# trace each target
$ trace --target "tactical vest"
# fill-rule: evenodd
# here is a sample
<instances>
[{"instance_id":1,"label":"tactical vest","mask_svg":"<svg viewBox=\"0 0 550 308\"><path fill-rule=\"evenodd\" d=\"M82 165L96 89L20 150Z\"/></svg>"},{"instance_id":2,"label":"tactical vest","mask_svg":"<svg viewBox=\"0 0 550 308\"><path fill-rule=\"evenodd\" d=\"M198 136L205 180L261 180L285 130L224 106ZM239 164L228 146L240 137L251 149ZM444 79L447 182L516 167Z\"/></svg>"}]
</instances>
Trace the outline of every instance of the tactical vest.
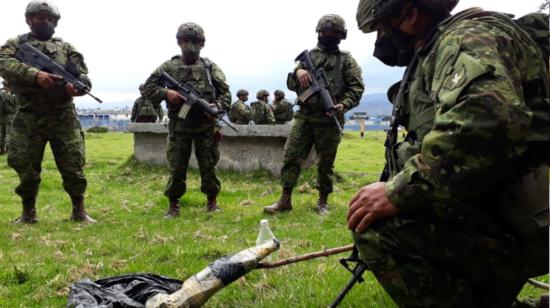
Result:
<instances>
[{"instance_id":1,"label":"tactical vest","mask_svg":"<svg viewBox=\"0 0 550 308\"><path fill-rule=\"evenodd\" d=\"M439 99L438 92L447 72L435 72L433 67L427 59L435 55L440 37L448 29L457 22L469 19L477 19L497 23L504 28L510 27L523 34L521 44L532 46L539 42L541 59L548 65L548 22L542 24L547 30L532 32L527 27L540 28L540 24L529 23L521 19L514 21L508 15L471 9L460 13L443 22L425 46L417 54L407 69L394 101L393 128L403 124L409 132L402 143L387 144L386 158L389 166L389 172L392 177L400 171L408 159L420 152L421 141L432 128L435 117L435 102ZM528 149L519 161L511 162L515 164L518 171L510 181L508 187L502 188L495 193L501 215L517 230L525 234L531 234L549 225L548 208L548 166L550 162L550 95L550 87L547 69L534 74L526 74L522 85L525 102L534 114L528 138ZM446 99L456 99L464 88L458 88L445 95L457 95ZM532 38L529 33L535 33L546 38ZM453 61L453 55L449 55L448 61ZM548 20L547 15L541 19ZM474 68L469 71L475 73ZM531 20L541 20L536 18Z\"/></svg>"},{"instance_id":2,"label":"tactical vest","mask_svg":"<svg viewBox=\"0 0 550 308\"><path fill-rule=\"evenodd\" d=\"M172 77L180 83L189 83L203 94L203 98L210 102L214 102L217 97L217 94L212 79L212 69L213 63L205 58L200 58L200 61L192 65L184 65L179 55L172 58L172 60L177 60L179 65L175 71L171 73ZM200 125L211 123L214 125L215 123L207 118L205 114L196 108L191 109L186 119L182 119L177 116L182 106L173 107L171 104L168 104L169 110L169 116L176 127L182 127L191 128Z\"/></svg>"},{"instance_id":3,"label":"tactical vest","mask_svg":"<svg viewBox=\"0 0 550 308\"><path fill-rule=\"evenodd\" d=\"M69 107L73 106L72 102L73 98L66 93L65 87L59 86L48 91L37 84L29 85L20 85L14 82L11 86L13 92L21 103L20 108L24 110L31 109L45 112L49 110L55 109L55 107ZM74 63L68 64L68 52L69 54L68 44L64 42L59 38L53 38L47 41L41 41L31 38L29 34L25 34L17 37L16 42L17 46L28 42L33 46L67 69L71 68L71 72L76 70ZM78 76L81 73L76 72Z\"/></svg>"},{"instance_id":4,"label":"tactical vest","mask_svg":"<svg viewBox=\"0 0 550 308\"><path fill-rule=\"evenodd\" d=\"M343 65L349 55L348 51L340 51L336 53L329 53L316 47L310 50L310 56L315 67L320 67L324 68L328 80L329 90L335 102L339 102L344 92ZM318 95L314 95L305 102L299 104L300 108L300 113L307 115L318 115L328 123L332 123L332 120L326 118L325 113L319 100ZM293 74L289 74L287 81L287 85L289 89L295 91L299 96L306 90L297 83ZM343 121L343 115L339 115L342 119L339 120Z\"/></svg>"},{"instance_id":5,"label":"tactical vest","mask_svg":"<svg viewBox=\"0 0 550 308\"><path fill-rule=\"evenodd\" d=\"M260 101L256 101L256 102L251 103L251 117L255 124L267 124L268 122L268 112L269 112L267 108L271 108L265 103Z\"/></svg>"}]
</instances>

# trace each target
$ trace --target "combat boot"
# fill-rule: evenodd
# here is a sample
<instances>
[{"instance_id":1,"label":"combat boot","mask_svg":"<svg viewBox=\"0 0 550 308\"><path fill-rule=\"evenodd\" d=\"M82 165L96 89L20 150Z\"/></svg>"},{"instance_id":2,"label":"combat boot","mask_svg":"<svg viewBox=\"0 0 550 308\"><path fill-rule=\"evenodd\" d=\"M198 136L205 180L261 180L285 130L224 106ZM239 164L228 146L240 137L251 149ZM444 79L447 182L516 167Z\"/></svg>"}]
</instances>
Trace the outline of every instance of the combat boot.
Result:
<instances>
[{"instance_id":1,"label":"combat boot","mask_svg":"<svg viewBox=\"0 0 550 308\"><path fill-rule=\"evenodd\" d=\"M176 200L170 200L169 208L165 215L162 217L165 219L172 219L180 216L180 206L179 199L174 199Z\"/></svg>"},{"instance_id":2,"label":"combat boot","mask_svg":"<svg viewBox=\"0 0 550 308\"><path fill-rule=\"evenodd\" d=\"M218 206L217 203L216 196L212 196L214 197L208 197L207 200L207 212L217 212L221 210Z\"/></svg>"},{"instance_id":3,"label":"combat boot","mask_svg":"<svg viewBox=\"0 0 550 308\"><path fill-rule=\"evenodd\" d=\"M84 196L82 195L79 195L75 196L71 196L72 207L72 211L71 220L76 221L74 222L92 223L96 223L96 220L95 220L88 215L85 209L84 202Z\"/></svg>"},{"instance_id":4,"label":"combat boot","mask_svg":"<svg viewBox=\"0 0 550 308\"><path fill-rule=\"evenodd\" d=\"M23 208L21 216L14 221L15 224L33 224L37 223L36 210L35 208L36 198L31 198L29 199L23 199L22 202L22 208Z\"/></svg>"},{"instance_id":5,"label":"combat boot","mask_svg":"<svg viewBox=\"0 0 550 308\"><path fill-rule=\"evenodd\" d=\"M319 196L317 203L316 211L321 215L324 215L328 213L329 211L329 207L327 202L328 198L328 194L326 193L321 193L320 191Z\"/></svg>"},{"instance_id":6,"label":"combat boot","mask_svg":"<svg viewBox=\"0 0 550 308\"><path fill-rule=\"evenodd\" d=\"M282 193L279 200L274 204L273 205L264 207L264 211L265 213L274 214L278 212L290 211L292 208L291 196L292 194L292 188L283 188Z\"/></svg>"}]
</instances>

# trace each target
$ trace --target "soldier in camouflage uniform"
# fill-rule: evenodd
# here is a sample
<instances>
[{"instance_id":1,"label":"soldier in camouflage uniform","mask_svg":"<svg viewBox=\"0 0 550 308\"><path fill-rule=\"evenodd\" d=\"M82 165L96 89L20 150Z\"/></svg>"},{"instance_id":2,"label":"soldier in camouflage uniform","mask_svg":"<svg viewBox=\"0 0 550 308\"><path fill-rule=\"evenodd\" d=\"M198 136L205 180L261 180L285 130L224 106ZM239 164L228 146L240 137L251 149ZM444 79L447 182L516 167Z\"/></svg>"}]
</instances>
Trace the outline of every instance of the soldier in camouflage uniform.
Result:
<instances>
[{"instance_id":1,"label":"soldier in camouflage uniform","mask_svg":"<svg viewBox=\"0 0 550 308\"><path fill-rule=\"evenodd\" d=\"M131 122L144 123L155 123L158 121L162 121L164 114L160 102L153 102L145 96L144 89L144 83L139 86L140 93L141 95L134 103L131 116Z\"/></svg>"},{"instance_id":2,"label":"soldier in camouflage uniform","mask_svg":"<svg viewBox=\"0 0 550 308\"><path fill-rule=\"evenodd\" d=\"M276 124L284 124L287 122L292 120L293 114L293 104L288 101L284 99L285 93L280 90L276 90L274 93L275 100L272 103L271 108L272 108Z\"/></svg>"},{"instance_id":3,"label":"soldier in camouflage uniform","mask_svg":"<svg viewBox=\"0 0 550 308\"><path fill-rule=\"evenodd\" d=\"M250 123L251 114L250 107L245 103L248 99L249 92L243 89L239 89L237 93L238 100L232 104L229 112L228 113L229 120L234 123L241 125L246 125Z\"/></svg>"},{"instance_id":4,"label":"soldier in camouflage uniform","mask_svg":"<svg viewBox=\"0 0 550 308\"><path fill-rule=\"evenodd\" d=\"M257 125L275 124L275 120L273 112L268 103L269 92L265 90L258 90L256 97L259 100L250 104L251 114L251 118L253 122Z\"/></svg>"},{"instance_id":5,"label":"soldier in camouflage uniform","mask_svg":"<svg viewBox=\"0 0 550 308\"><path fill-rule=\"evenodd\" d=\"M284 164L281 170L282 193L278 202L263 209L269 214L292 209L291 199L292 190L296 185L301 169L301 164L308 156L313 146L318 156L317 169L318 173L317 186L319 197L317 204L317 210L321 215L328 212L328 196L333 190L333 167L341 135L330 115L325 112L317 95L313 95L308 100L299 103L300 108L294 115L295 120L290 134L285 145ZM316 31L318 35L318 46L310 51L311 58L315 66L324 68L328 78L330 92L334 99L336 114L340 123L344 124L344 113L358 105L364 91L361 69L350 53L339 49L339 43L348 36L344 18L334 14L329 14L322 17L317 24ZM294 72L289 75L287 81L288 88L300 95L311 85L311 78L309 73L299 63Z\"/></svg>"},{"instance_id":6,"label":"soldier in camouflage uniform","mask_svg":"<svg viewBox=\"0 0 550 308\"><path fill-rule=\"evenodd\" d=\"M16 109L16 102L15 97L9 90L6 83L3 81L4 88L0 90L0 155L6 154L7 146L9 139L9 134L11 129L11 125Z\"/></svg>"},{"instance_id":7,"label":"soldier in camouflage uniform","mask_svg":"<svg viewBox=\"0 0 550 308\"><path fill-rule=\"evenodd\" d=\"M539 16L541 31L528 31L537 17L533 15L515 21L508 15L473 8L451 16L450 12L458 1L410 0L361 0L357 14L358 27L365 32L379 32L374 55L388 65L408 67L394 102L394 125L403 125L408 133L403 143L395 143L391 133L388 142L386 180L363 187L351 200L347 219L362 259L397 304L404 307L510 307L528 278L548 273L549 246L548 229L548 171L550 140L550 89L548 69L548 16ZM539 35L540 41L535 41L531 34Z\"/></svg>"},{"instance_id":8,"label":"soldier in camouflage uniform","mask_svg":"<svg viewBox=\"0 0 550 308\"><path fill-rule=\"evenodd\" d=\"M69 66L80 72L80 79L90 87L91 83L86 75L88 71L82 56L72 45L52 36L60 16L58 9L49 0L33 0L27 5L25 17L31 32L9 40L0 48L0 74L8 83L17 100L18 110L13 122L8 151L8 164L19 174L20 184L15 190L22 198L23 212L17 223L33 223L37 222L35 204L40 182L41 165L46 144L49 142L58 168L62 176L64 189L70 195L73 209L71 219L75 221L94 222L87 214L84 208L84 195L87 185L83 170L85 162L84 138L76 112L72 97L82 95L69 83L60 85L61 77L43 71L19 61L15 56L19 45L27 42L43 52L62 65Z\"/></svg>"},{"instance_id":9,"label":"soldier in camouflage uniform","mask_svg":"<svg viewBox=\"0 0 550 308\"><path fill-rule=\"evenodd\" d=\"M188 22L183 24L178 28L176 37L182 53L165 62L151 74L145 83L145 94L151 99L157 101L166 100L168 109L169 125L169 132L167 148L167 154L171 175L165 191L170 203L165 218L172 218L179 215L180 205L180 198L186 193L186 175L193 142L195 147L195 153L199 166L201 177L201 190L207 197L207 210L211 212L219 210L216 199L221 187L220 181L216 176L216 165L219 159L218 141L221 137L216 118L211 118L197 108L192 108L186 119L179 118L178 114L185 100L178 92L163 87L159 78L163 70L180 83L189 82L204 95L205 99L210 102L212 107L225 111L229 109L231 95L223 73L219 66L207 58L200 57L200 51L204 47L205 37L203 29L195 23Z\"/></svg>"}]
</instances>

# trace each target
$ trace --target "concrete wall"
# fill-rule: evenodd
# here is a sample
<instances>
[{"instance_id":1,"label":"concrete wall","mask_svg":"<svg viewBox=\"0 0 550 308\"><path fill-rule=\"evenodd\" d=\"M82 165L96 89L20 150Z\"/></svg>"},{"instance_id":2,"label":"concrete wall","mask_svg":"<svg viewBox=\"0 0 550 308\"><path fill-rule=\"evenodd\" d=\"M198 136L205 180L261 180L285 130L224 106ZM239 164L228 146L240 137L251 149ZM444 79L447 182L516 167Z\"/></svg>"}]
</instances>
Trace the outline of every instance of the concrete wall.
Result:
<instances>
[{"instance_id":1,"label":"concrete wall","mask_svg":"<svg viewBox=\"0 0 550 308\"><path fill-rule=\"evenodd\" d=\"M292 127L291 125L234 125L239 132L236 132L224 125L222 131L223 137L219 145L220 155L220 160L217 167L224 170L230 169L242 172L246 172L261 169L267 170L276 176L280 175L280 170L283 164L284 145ZM134 133L134 150L135 156L138 161L154 164L166 164L166 140L168 132L167 124L153 123L130 123L127 130ZM315 164L313 152L304 163L303 169ZM190 167L198 168L194 153L193 153L190 160Z\"/></svg>"}]
</instances>

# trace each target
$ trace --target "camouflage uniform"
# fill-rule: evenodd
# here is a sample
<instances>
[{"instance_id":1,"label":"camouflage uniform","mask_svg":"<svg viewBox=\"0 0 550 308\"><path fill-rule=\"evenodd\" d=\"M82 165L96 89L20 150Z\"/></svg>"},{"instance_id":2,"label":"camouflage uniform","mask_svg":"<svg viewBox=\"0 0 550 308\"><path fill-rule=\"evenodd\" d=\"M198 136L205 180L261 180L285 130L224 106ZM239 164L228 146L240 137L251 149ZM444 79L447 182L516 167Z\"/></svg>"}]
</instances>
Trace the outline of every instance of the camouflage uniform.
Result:
<instances>
[{"instance_id":1,"label":"camouflage uniform","mask_svg":"<svg viewBox=\"0 0 550 308\"><path fill-rule=\"evenodd\" d=\"M526 32L519 28L507 15L471 9L444 20L413 61L394 104L398 107L396 116L409 133L404 141L393 147L388 161L391 168L391 178L386 184L386 196L403 212L392 218L376 221L364 234L353 234L362 259L398 305L405 307L509 307L528 278L548 273L548 148L550 137L550 93L547 60Z\"/></svg>"},{"instance_id":2,"label":"camouflage uniform","mask_svg":"<svg viewBox=\"0 0 550 308\"><path fill-rule=\"evenodd\" d=\"M317 94L300 105L300 109L294 113L295 120L290 134L285 145L284 164L281 170L281 183L283 187L291 189L296 186L301 168L300 163L306 159L313 146L318 156L317 169L318 173L317 182L317 188L320 193L329 194L333 191L332 177L333 173L333 165L336 157L337 149L341 139L341 134L335 126L334 120L327 116L322 108ZM339 50L330 52L321 48L317 47L309 51L314 65L325 69L329 82L330 92L335 99L335 104L342 103L347 111L358 105L364 89L361 73L361 69L349 52ZM307 89L300 86L294 74L290 74L287 83L290 90L294 91L299 95ZM340 113L336 115L342 125L344 122L344 114ZM295 70L302 68L300 63Z\"/></svg>"},{"instance_id":3,"label":"camouflage uniform","mask_svg":"<svg viewBox=\"0 0 550 308\"><path fill-rule=\"evenodd\" d=\"M201 175L201 191L210 197L215 197L221 189L221 184L215 173L219 155L218 145L219 127L216 122L208 118L196 108L192 108L186 120L177 117L182 105L173 105L168 103L169 131L167 150L167 154L171 175L164 194L172 201L179 200L186 191L186 175L193 142L195 147L195 155L198 162ZM229 110L231 95L222 70L214 63L206 58L201 58L195 64L189 65L184 64L180 56L176 56L161 65L158 69L154 71L145 83L145 90L146 96L153 100L161 100L166 99L166 93L167 89L162 87L159 78L163 70L181 83L189 82L205 95L206 100L217 105L220 110Z\"/></svg>"},{"instance_id":4,"label":"camouflage uniform","mask_svg":"<svg viewBox=\"0 0 550 308\"><path fill-rule=\"evenodd\" d=\"M251 114L251 118L253 122L257 125L274 124L275 120L272 109L270 107L267 102L262 100L255 101L257 102L252 102L250 106Z\"/></svg>"},{"instance_id":5,"label":"camouflage uniform","mask_svg":"<svg viewBox=\"0 0 550 308\"><path fill-rule=\"evenodd\" d=\"M231 108L229 112L231 114L230 119L233 122L237 124L244 125L245 125L249 124L251 117L251 112L250 108L246 103L241 100L238 100L231 105Z\"/></svg>"},{"instance_id":6,"label":"camouflage uniform","mask_svg":"<svg viewBox=\"0 0 550 308\"><path fill-rule=\"evenodd\" d=\"M9 82L11 91L15 94L18 105L18 110L13 121L8 152L8 163L18 174L20 178L20 184L15 190L24 200L36 198L40 182L41 165L46 144L49 142L58 168L62 176L64 188L71 197L84 195L87 185L83 170L85 162L84 137L75 109L72 98L67 94L64 86L46 90L35 83L35 77L39 70L21 62L15 58L17 46L23 40L29 43L62 65L66 65L70 62L74 63L81 74L81 80L91 87L91 83L86 75L88 71L81 54L71 45L58 38L52 38L46 41L40 41L27 34L9 40L0 48L0 75Z\"/></svg>"},{"instance_id":7,"label":"camouflage uniform","mask_svg":"<svg viewBox=\"0 0 550 308\"><path fill-rule=\"evenodd\" d=\"M0 153L5 153L9 139L9 134L11 129L11 125L16 109L16 105L15 96L9 92L5 90L0 90Z\"/></svg>"},{"instance_id":8,"label":"camouflage uniform","mask_svg":"<svg viewBox=\"0 0 550 308\"><path fill-rule=\"evenodd\" d=\"M156 104L141 95L134 103L131 116L131 122L144 123L155 123L162 120L164 116L164 113L161 106L160 102Z\"/></svg>"},{"instance_id":9,"label":"camouflage uniform","mask_svg":"<svg viewBox=\"0 0 550 308\"><path fill-rule=\"evenodd\" d=\"M291 121L293 116L293 104L288 101L284 99L283 99L279 101L274 100L271 107L272 108L276 124L284 124L289 121Z\"/></svg>"}]
</instances>

